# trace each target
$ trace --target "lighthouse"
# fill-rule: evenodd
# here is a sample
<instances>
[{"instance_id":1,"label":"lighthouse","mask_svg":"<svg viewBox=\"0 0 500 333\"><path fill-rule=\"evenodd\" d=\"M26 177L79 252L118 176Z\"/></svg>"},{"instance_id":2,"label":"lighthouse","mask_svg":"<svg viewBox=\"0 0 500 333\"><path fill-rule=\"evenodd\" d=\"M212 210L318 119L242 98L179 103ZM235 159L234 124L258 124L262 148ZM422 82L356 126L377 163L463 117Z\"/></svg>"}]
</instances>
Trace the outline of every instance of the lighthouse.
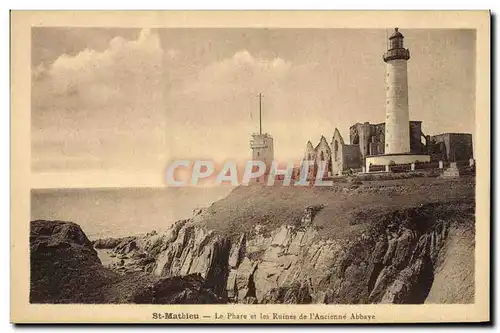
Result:
<instances>
[{"instance_id":1,"label":"lighthouse","mask_svg":"<svg viewBox=\"0 0 500 333\"><path fill-rule=\"evenodd\" d=\"M423 163L430 162L430 155L426 154L421 151L412 151L410 143L410 127L408 97L408 86L407 63L410 58L410 54L409 50L404 48L404 37L397 27L388 39L387 49L383 56L383 60L386 64L385 88L386 92L386 97L385 101L386 111L385 113L384 154L379 155L377 154L365 156L365 171L370 172L370 166L385 166L385 172L391 171L392 165L403 165L406 167L414 169L417 163Z\"/></svg>"},{"instance_id":2,"label":"lighthouse","mask_svg":"<svg viewBox=\"0 0 500 333\"><path fill-rule=\"evenodd\" d=\"M394 33L389 37L388 46L388 50L383 54L383 59L386 64L386 108L385 131L385 146L384 148L385 154L404 154L410 152L409 118L407 62L410 58L410 53L408 49L405 49L403 43L404 37L396 27Z\"/></svg>"}]
</instances>

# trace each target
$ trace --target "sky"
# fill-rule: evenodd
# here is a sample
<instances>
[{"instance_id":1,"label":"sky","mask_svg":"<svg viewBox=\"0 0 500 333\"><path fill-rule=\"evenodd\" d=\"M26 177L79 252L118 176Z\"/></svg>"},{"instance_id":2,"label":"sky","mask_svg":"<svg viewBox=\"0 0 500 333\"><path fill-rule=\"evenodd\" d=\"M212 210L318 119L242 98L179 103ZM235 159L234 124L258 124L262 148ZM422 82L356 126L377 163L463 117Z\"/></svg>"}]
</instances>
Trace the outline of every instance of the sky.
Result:
<instances>
[{"instance_id":1,"label":"sky","mask_svg":"<svg viewBox=\"0 0 500 333\"><path fill-rule=\"evenodd\" d=\"M86 184L116 177L121 183L124 175L155 175L160 180L167 164L174 159L210 159L220 163L226 160L245 160L251 157L249 142L251 133L258 131L258 92L263 94L263 130L274 136L275 159L282 161L302 158L308 139L315 145L323 134L330 143L336 127L349 142L349 127L357 122L383 123L385 115L384 63L382 59L391 29L201 29L197 28L169 29L49 28L32 28L32 108L31 112L32 148L32 170L35 176L47 174L56 175L56 179L75 179L75 174L86 178ZM475 134L475 31L454 29L426 30L400 28L411 56L408 67L410 120L423 120L423 132L430 135L448 132L463 132ZM130 179L131 184L142 180Z\"/></svg>"}]
</instances>

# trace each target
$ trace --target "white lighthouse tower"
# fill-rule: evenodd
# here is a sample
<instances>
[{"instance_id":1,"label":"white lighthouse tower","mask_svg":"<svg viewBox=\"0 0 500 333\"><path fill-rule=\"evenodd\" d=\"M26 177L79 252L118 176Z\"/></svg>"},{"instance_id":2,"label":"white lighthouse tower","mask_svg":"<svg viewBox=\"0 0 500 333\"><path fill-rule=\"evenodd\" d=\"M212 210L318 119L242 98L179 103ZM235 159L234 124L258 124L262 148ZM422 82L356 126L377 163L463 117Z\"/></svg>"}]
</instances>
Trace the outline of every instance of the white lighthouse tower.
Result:
<instances>
[{"instance_id":1,"label":"white lighthouse tower","mask_svg":"<svg viewBox=\"0 0 500 333\"><path fill-rule=\"evenodd\" d=\"M383 58L386 63L386 108L385 131L385 154L404 154L410 152L409 117L408 98L407 62L410 58L410 51L404 48L403 43L404 36L395 28L394 32L389 38L389 42L388 49Z\"/></svg>"},{"instance_id":2,"label":"white lighthouse tower","mask_svg":"<svg viewBox=\"0 0 500 333\"><path fill-rule=\"evenodd\" d=\"M386 80L385 78L386 98L385 137L384 155L374 155L366 156L365 161L365 171L370 172L371 165L384 165L386 171L391 171L391 166L396 165L411 165L412 171L416 167L416 163L424 163L430 161L430 156L419 152L412 152L410 142L410 125L409 116L407 62L410 58L410 54L409 50L404 48L403 41L404 37L396 27L394 33L389 37L387 50L383 55L383 59L386 64Z\"/></svg>"}]
</instances>

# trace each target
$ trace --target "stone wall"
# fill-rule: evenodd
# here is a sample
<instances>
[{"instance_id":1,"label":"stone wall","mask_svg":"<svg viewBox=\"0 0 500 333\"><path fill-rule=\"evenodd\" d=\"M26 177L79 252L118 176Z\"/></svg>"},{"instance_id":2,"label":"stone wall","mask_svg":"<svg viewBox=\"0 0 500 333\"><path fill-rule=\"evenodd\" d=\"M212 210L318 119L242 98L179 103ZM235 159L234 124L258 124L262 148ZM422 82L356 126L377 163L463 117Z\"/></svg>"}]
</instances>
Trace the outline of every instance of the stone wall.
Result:
<instances>
[{"instance_id":1,"label":"stone wall","mask_svg":"<svg viewBox=\"0 0 500 333\"><path fill-rule=\"evenodd\" d=\"M422 122L420 121L410 121L410 152L415 154L419 154L424 152L424 146L422 143L421 139L423 134L422 131L421 126Z\"/></svg>"},{"instance_id":2,"label":"stone wall","mask_svg":"<svg viewBox=\"0 0 500 333\"><path fill-rule=\"evenodd\" d=\"M344 169L356 169L361 167L362 166L362 162L360 158L360 153L359 146L357 145L345 145L343 151L343 155Z\"/></svg>"},{"instance_id":3,"label":"stone wall","mask_svg":"<svg viewBox=\"0 0 500 333\"><path fill-rule=\"evenodd\" d=\"M430 155L404 154L395 154L393 155L389 155L373 156L367 157L365 162L366 164L366 169L368 172L370 165L376 166L385 165L402 164L406 164L422 162L430 162Z\"/></svg>"},{"instance_id":4,"label":"stone wall","mask_svg":"<svg viewBox=\"0 0 500 333\"><path fill-rule=\"evenodd\" d=\"M442 144L440 149L446 149L442 153L448 161L462 161L467 160L473 157L473 152L472 135L467 133L442 133L444 134L435 135L431 137L431 141L434 146L440 143L444 143L444 148Z\"/></svg>"},{"instance_id":5,"label":"stone wall","mask_svg":"<svg viewBox=\"0 0 500 333\"><path fill-rule=\"evenodd\" d=\"M344 170L344 149L345 145L342 137L338 129L335 129L331 144L332 150L332 174L337 175Z\"/></svg>"},{"instance_id":6,"label":"stone wall","mask_svg":"<svg viewBox=\"0 0 500 333\"><path fill-rule=\"evenodd\" d=\"M331 176L332 170L332 153L331 149L324 136L322 136L319 143L316 147L315 149L316 153L316 157L315 164L319 167L320 163L325 162L326 162L326 167L324 171L323 178L330 176Z\"/></svg>"}]
</instances>

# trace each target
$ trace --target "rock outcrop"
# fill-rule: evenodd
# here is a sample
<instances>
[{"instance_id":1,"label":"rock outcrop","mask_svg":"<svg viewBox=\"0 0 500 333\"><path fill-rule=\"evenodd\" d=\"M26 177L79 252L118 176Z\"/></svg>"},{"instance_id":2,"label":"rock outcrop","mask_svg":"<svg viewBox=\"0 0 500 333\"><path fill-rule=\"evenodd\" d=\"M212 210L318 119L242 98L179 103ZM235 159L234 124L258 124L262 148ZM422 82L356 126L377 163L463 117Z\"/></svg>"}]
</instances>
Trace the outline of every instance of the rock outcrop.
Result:
<instances>
[{"instance_id":1,"label":"rock outcrop","mask_svg":"<svg viewBox=\"0 0 500 333\"><path fill-rule=\"evenodd\" d=\"M50 221L39 220L31 222L30 241L30 266L31 274L30 303L147 303L151 304L188 303L223 303L225 299L217 295L211 288L214 282L209 283L199 275L178 276L170 278L158 278L150 274L142 273L137 271L122 275L113 270L103 267L95 249L81 228L75 223L60 221ZM137 251L140 246L147 249L154 248L155 243L154 234L146 234L147 242L136 245L136 237L123 238L117 241L115 250L130 254ZM136 253L136 257L147 267L149 262ZM217 271L212 269L208 272L207 276L217 277Z\"/></svg>"},{"instance_id":2,"label":"rock outcrop","mask_svg":"<svg viewBox=\"0 0 500 333\"><path fill-rule=\"evenodd\" d=\"M206 287L206 281L198 274L192 274L186 276L180 277L164 278L144 288L137 291L134 295L132 301L133 303L144 304L204 304L225 303L225 300L214 293L211 289Z\"/></svg>"},{"instance_id":3,"label":"rock outcrop","mask_svg":"<svg viewBox=\"0 0 500 333\"><path fill-rule=\"evenodd\" d=\"M474 181L465 177L451 180L416 178L409 180L340 183L328 188L249 187L236 189L227 197L203 210L195 210L193 218L176 222L166 232L95 241L91 243L77 224L55 221L33 221L31 227L31 302L164 303L285 303L296 304L319 303L342 304L392 303L402 304L435 303L474 303L474 253L475 217ZM103 267L94 248L110 257Z\"/></svg>"},{"instance_id":4,"label":"rock outcrop","mask_svg":"<svg viewBox=\"0 0 500 333\"><path fill-rule=\"evenodd\" d=\"M30 239L30 271L31 275L30 302L35 303L74 303L85 302L91 298L90 293L115 280L116 274L102 267L101 263L91 243L79 226L74 223L58 221L48 221L38 220L31 222Z\"/></svg>"},{"instance_id":5,"label":"rock outcrop","mask_svg":"<svg viewBox=\"0 0 500 333\"><path fill-rule=\"evenodd\" d=\"M155 255L142 269L156 276L166 278L196 274L202 277L209 288L219 297L238 303L330 303L347 304L370 303L424 303L432 287L436 270L440 267L450 230L473 230L473 207L470 202L456 202L445 205L431 204L386 212L371 212L372 218L369 223L355 222L349 237L322 239L321 228L314 226L313 219L322 206L307 206L299 223L281 226L269 234L260 233L258 229L232 237L224 236L190 220L178 221L166 234L125 240L114 249L131 257L141 254ZM473 241L473 235L467 241ZM473 280L466 282L473 285ZM459 296L455 301L462 301Z\"/></svg>"}]
</instances>

